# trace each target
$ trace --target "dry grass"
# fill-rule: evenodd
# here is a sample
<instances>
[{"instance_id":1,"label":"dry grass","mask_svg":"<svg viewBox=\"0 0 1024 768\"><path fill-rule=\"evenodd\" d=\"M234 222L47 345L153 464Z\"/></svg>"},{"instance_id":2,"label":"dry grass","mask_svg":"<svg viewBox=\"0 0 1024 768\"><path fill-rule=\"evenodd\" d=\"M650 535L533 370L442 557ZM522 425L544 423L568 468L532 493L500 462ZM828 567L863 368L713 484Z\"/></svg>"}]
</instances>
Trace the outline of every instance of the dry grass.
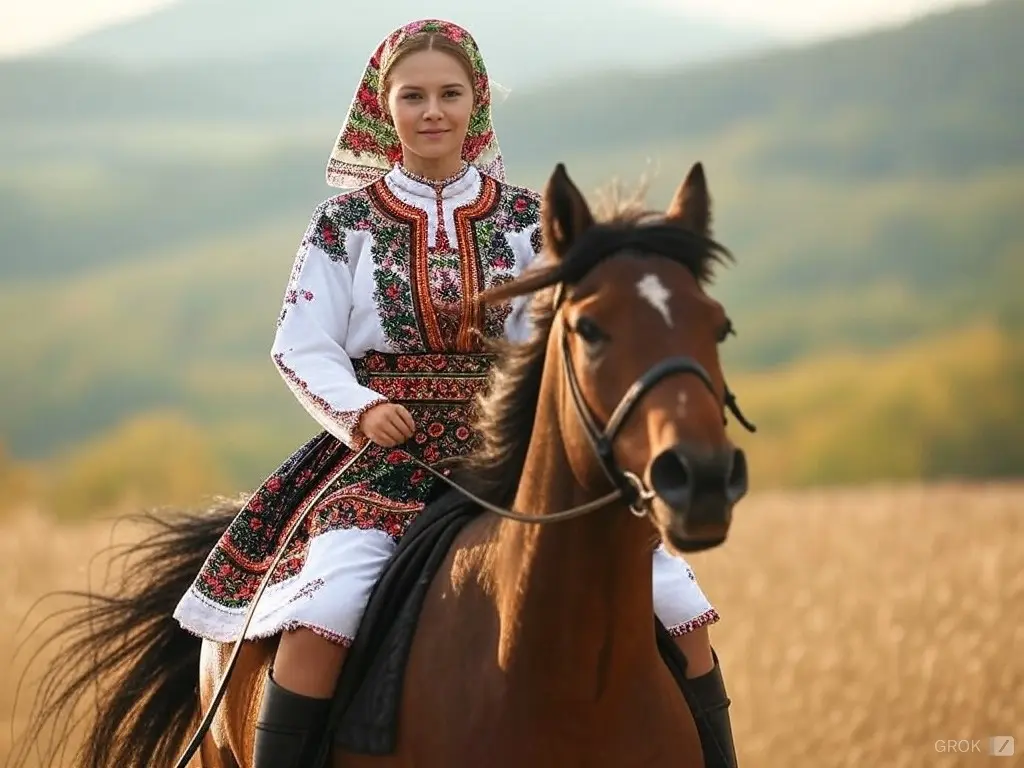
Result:
<instances>
[{"instance_id":1,"label":"dry grass","mask_svg":"<svg viewBox=\"0 0 1024 768\"><path fill-rule=\"evenodd\" d=\"M992 485L762 494L741 505L734 535L724 549L692 558L702 582L724 617L713 633L734 702L733 719L742 765L769 768L974 765L986 755L937 753L936 740L979 739L987 750L987 736L1005 734L1024 738L1024 621L1024 487ZM8 665L16 643L15 630L36 598L53 589L83 586L90 555L110 542L109 522L74 529L24 517L2 525L0 573L6 586L0 638L4 677L0 695L0 756L10 747L13 691L24 668L25 653Z\"/></svg>"}]
</instances>

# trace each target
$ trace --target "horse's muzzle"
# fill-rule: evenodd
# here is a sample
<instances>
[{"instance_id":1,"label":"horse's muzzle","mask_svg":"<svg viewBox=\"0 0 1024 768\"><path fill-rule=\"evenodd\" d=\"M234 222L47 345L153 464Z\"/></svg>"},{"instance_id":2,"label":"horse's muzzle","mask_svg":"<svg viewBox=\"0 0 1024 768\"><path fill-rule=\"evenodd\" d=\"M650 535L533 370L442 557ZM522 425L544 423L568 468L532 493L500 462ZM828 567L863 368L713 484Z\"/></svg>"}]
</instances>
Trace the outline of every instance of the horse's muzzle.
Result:
<instances>
[{"instance_id":1,"label":"horse's muzzle","mask_svg":"<svg viewBox=\"0 0 1024 768\"><path fill-rule=\"evenodd\" d=\"M748 492L747 460L742 450L731 446L709 453L706 448L700 449L685 443L680 443L658 454L648 468L649 484L669 518L662 521L666 541L681 551L694 551L715 546L724 540L731 523L733 506Z\"/></svg>"}]
</instances>

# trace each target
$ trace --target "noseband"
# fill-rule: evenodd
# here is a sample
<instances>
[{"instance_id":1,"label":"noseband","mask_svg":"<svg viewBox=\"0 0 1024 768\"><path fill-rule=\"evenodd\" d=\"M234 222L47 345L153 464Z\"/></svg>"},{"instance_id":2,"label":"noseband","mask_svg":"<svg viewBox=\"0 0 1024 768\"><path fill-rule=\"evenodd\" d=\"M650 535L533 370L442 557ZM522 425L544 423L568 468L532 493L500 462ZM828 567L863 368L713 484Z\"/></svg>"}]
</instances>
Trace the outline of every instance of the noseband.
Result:
<instances>
[{"instance_id":1,"label":"noseband","mask_svg":"<svg viewBox=\"0 0 1024 768\"><path fill-rule=\"evenodd\" d=\"M574 404L587 437L603 471L619 492L619 497L628 504L630 511L639 518L645 516L655 495L636 474L620 467L614 456L614 443L625 421L643 397L665 378L676 374L693 375L703 382L714 397L718 399L711 377L705 368L692 357L679 356L663 359L647 370L622 396L603 430L598 425L592 411L586 403L571 357L567 334L563 332L562 350L563 364ZM752 432L757 430L742 414L731 392L726 385L723 404L745 428ZM728 422L723 412L723 424Z\"/></svg>"}]
</instances>

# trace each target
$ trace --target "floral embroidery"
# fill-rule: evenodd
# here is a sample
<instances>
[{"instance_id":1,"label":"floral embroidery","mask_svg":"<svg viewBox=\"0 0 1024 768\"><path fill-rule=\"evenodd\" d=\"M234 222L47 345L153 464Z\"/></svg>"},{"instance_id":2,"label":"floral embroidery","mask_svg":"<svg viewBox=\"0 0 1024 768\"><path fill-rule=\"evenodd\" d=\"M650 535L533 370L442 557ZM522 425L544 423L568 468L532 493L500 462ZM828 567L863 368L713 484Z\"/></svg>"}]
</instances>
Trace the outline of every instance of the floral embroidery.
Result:
<instances>
[{"instance_id":1,"label":"floral embroidery","mask_svg":"<svg viewBox=\"0 0 1024 768\"><path fill-rule=\"evenodd\" d=\"M530 236L531 247L535 255L539 257L543 252L543 246L544 248L542 227L538 224L534 229Z\"/></svg>"},{"instance_id":2,"label":"floral embroidery","mask_svg":"<svg viewBox=\"0 0 1024 768\"><path fill-rule=\"evenodd\" d=\"M374 386L386 375L397 374L411 378L418 375L475 376L482 376L493 363L493 355L474 355L435 353L391 355L372 353L360 359L357 363L359 380L370 386Z\"/></svg>"},{"instance_id":3,"label":"floral embroidery","mask_svg":"<svg viewBox=\"0 0 1024 768\"><path fill-rule=\"evenodd\" d=\"M370 229L371 223L371 206L365 195L357 193L334 196L319 205L314 213L301 245L304 248L312 245L323 251L333 262L346 264L350 263L346 248L346 230L358 231Z\"/></svg>"},{"instance_id":4,"label":"floral embroidery","mask_svg":"<svg viewBox=\"0 0 1024 768\"><path fill-rule=\"evenodd\" d=\"M357 379L362 385L380 393L392 401L405 402L425 401L430 403L463 404L473 401L486 385L488 372L493 364L494 356L489 354L420 354L386 355L372 353L355 362Z\"/></svg>"},{"instance_id":5,"label":"floral embroidery","mask_svg":"<svg viewBox=\"0 0 1024 768\"><path fill-rule=\"evenodd\" d=\"M339 442L323 434L304 444L270 477L255 492L221 538L195 582L195 588L205 597L227 608L244 607L252 597L295 516L303 508L302 502L315 494L337 459L342 458L346 448ZM304 559L308 540L298 535L271 580L276 582L298 571Z\"/></svg>"},{"instance_id":6,"label":"floral embroidery","mask_svg":"<svg viewBox=\"0 0 1024 768\"><path fill-rule=\"evenodd\" d=\"M430 280L430 298L431 306L437 325L442 347L453 349L459 349L458 338L465 314L462 298L464 292L462 287L463 265L461 255L456 251L435 251L428 253Z\"/></svg>"},{"instance_id":7,"label":"floral embroidery","mask_svg":"<svg viewBox=\"0 0 1024 768\"><path fill-rule=\"evenodd\" d=\"M282 625L281 630L284 632L293 631L300 628L304 628L321 637L333 643L346 647L350 647L354 642L354 638L348 636L329 629L306 621L296 620L291 620Z\"/></svg>"},{"instance_id":8,"label":"floral embroidery","mask_svg":"<svg viewBox=\"0 0 1024 768\"><path fill-rule=\"evenodd\" d=\"M326 584L322 578L317 578L307 583L301 588L289 599L288 603L294 603L312 597L314 593L320 590Z\"/></svg>"},{"instance_id":9,"label":"floral embroidery","mask_svg":"<svg viewBox=\"0 0 1024 768\"><path fill-rule=\"evenodd\" d=\"M353 193L333 197L320 204L311 218L310 224L301 243L285 296L284 305L278 319L278 326L284 321L289 305L295 305L300 297L307 301L314 300L314 293L297 285L309 247L319 248L341 269L349 269L349 258L345 249L346 232L368 230L375 222L370 203L365 194ZM338 411L325 399L311 391L307 382L285 363L284 356L279 353L274 356L275 363L298 397L325 414L358 439L358 423L364 411L386 400L382 397L371 401L356 411Z\"/></svg>"},{"instance_id":10,"label":"floral embroidery","mask_svg":"<svg viewBox=\"0 0 1024 768\"><path fill-rule=\"evenodd\" d=\"M398 540L415 518L438 481L408 459L411 454L432 465L441 459L465 454L476 446L476 434L470 429L475 394L485 386L494 357L487 355L397 355L372 353L354 363L358 379L363 385L387 387L409 410L418 426L413 438L404 445L391 449L372 444L358 461L340 477L334 477L353 452L326 432L302 446L256 491L222 537L197 580L196 587L204 597L228 609L244 607L255 593L287 530L319 493L320 499L288 547L270 582L275 585L300 573L311 538L331 530L354 527L383 531Z\"/></svg>"},{"instance_id":11,"label":"floral embroidery","mask_svg":"<svg viewBox=\"0 0 1024 768\"><path fill-rule=\"evenodd\" d=\"M339 222L331 217L328 213L329 209L323 211L318 218L312 225L307 238L307 243L317 247L325 253L333 262L347 264L348 260L345 245L345 229L339 226Z\"/></svg>"},{"instance_id":12,"label":"floral embroidery","mask_svg":"<svg viewBox=\"0 0 1024 768\"><path fill-rule=\"evenodd\" d=\"M492 122L492 97L486 67L476 42L466 30L448 21L429 19L411 23L392 32L375 50L358 85L345 122L337 137L327 168L327 182L333 186L345 188L362 187L377 180L402 158L401 146L393 125L380 106L380 72L393 52L408 37L424 32L435 32L459 44L469 57L474 73L474 106L463 145L462 158L498 181L504 181L504 164Z\"/></svg>"},{"instance_id":13,"label":"floral embroidery","mask_svg":"<svg viewBox=\"0 0 1024 768\"><path fill-rule=\"evenodd\" d=\"M318 205L302 238L295 258L285 294L282 308L277 320L277 326L281 325L286 317L289 305L295 305L300 297L311 302L315 296L312 292L299 286L299 278L310 247L316 247L326 254L331 262L348 266L349 260L346 248L346 231L367 230L370 226L370 205L365 196L357 194L343 194L331 198Z\"/></svg>"},{"instance_id":14,"label":"floral embroidery","mask_svg":"<svg viewBox=\"0 0 1024 768\"><path fill-rule=\"evenodd\" d=\"M506 185L498 215L498 226L502 229L519 232L534 224L539 220L540 204L540 197L535 193L524 188Z\"/></svg>"},{"instance_id":15,"label":"floral embroidery","mask_svg":"<svg viewBox=\"0 0 1024 768\"><path fill-rule=\"evenodd\" d=\"M326 415L331 419L339 423L350 427L357 424L360 416L366 410L384 400L383 398L367 404L358 411L343 411L335 409L329 401L312 391L306 381L284 362L284 357L283 353L276 353L273 358L280 372L291 386L297 397L309 404Z\"/></svg>"},{"instance_id":16,"label":"floral embroidery","mask_svg":"<svg viewBox=\"0 0 1024 768\"><path fill-rule=\"evenodd\" d=\"M715 623L720 620L720 616L714 608L710 608L701 614L683 623L671 626L666 628L670 636L678 637L693 631L701 627Z\"/></svg>"},{"instance_id":17,"label":"floral embroidery","mask_svg":"<svg viewBox=\"0 0 1024 768\"><path fill-rule=\"evenodd\" d=\"M482 349L481 338L501 338L512 307L508 304L487 307L479 318L478 294L514 278L518 261L506 236L538 224L540 197L525 188L502 184L482 175L482 190L477 200L454 211L459 252L427 249L425 212L398 199L382 180L367 189L374 210L380 208L386 215L373 216L374 242L370 250L375 266L375 296L383 330L393 348L403 352L455 350L464 354Z\"/></svg>"},{"instance_id":18,"label":"floral embroidery","mask_svg":"<svg viewBox=\"0 0 1024 768\"><path fill-rule=\"evenodd\" d=\"M478 257L483 275L481 290L487 290L510 281L515 277L517 270L517 259L507 239L507 233L518 233L538 222L540 210L540 196L527 189L510 185L502 185L499 202L493 214L476 223L475 230ZM504 334L506 321L511 312L511 303L487 306L482 326L483 334L486 338L499 338Z\"/></svg>"},{"instance_id":19,"label":"floral embroidery","mask_svg":"<svg viewBox=\"0 0 1024 768\"><path fill-rule=\"evenodd\" d=\"M391 401L418 399L430 400L440 402L458 402L470 399L482 389L482 380L463 378L443 378L430 375L375 379L369 386Z\"/></svg>"},{"instance_id":20,"label":"floral embroidery","mask_svg":"<svg viewBox=\"0 0 1024 768\"><path fill-rule=\"evenodd\" d=\"M412 171L403 165L400 172L410 179L435 189L442 189L462 179L468 172L470 167L468 163L464 162L461 168L450 176L438 179L432 179Z\"/></svg>"},{"instance_id":21,"label":"floral embroidery","mask_svg":"<svg viewBox=\"0 0 1024 768\"><path fill-rule=\"evenodd\" d=\"M372 199L373 237L370 254L374 264L374 296L383 331L393 349L402 352L422 351L426 345L426 331L416 313L412 282L412 267L414 249L419 252L426 252L426 213L404 203L391 193L385 182L381 180L366 190ZM377 211L387 212L387 218Z\"/></svg>"}]
</instances>

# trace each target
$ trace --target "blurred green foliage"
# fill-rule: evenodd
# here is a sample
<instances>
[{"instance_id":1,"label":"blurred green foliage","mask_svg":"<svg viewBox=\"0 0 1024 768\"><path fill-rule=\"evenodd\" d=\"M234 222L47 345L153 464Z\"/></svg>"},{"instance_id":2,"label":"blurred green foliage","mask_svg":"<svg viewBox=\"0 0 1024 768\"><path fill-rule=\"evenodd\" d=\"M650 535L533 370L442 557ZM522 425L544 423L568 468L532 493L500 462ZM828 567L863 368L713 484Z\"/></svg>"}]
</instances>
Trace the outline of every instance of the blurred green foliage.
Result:
<instances>
[{"instance_id":1,"label":"blurred green foliage","mask_svg":"<svg viewBox=\"0 0 1024 768\"><path fill-rule=\"evenodd\" d=\"M759 433L745 438L756 486L856 483L882 479L1007 476L1024 474L1024 306L1019 291L1024 282L1024 77L1024 3L1004 1L942 15L905 28L729 63L647 75L608 74L510 98L496 112L513 180L539 189L558 160L588 192L618 176L630 184L644 176L651 205L663 205L692 162L704 161L715 202L716 233L738 260L719 276L713 293L726 304L740 334L723 348L731 379ZM326 195L322 169L337 128L338 111L312 107L307 114L275 112L270 94L259 109L231 119L229 105L204 101L203 83L152 74L166 88L193 87L192 99L150 100L135 114L125 114L131 100L107 93L118 114L91 109L74 118L41 110L0 126L0 320L6 332L0 337L0 478L7 496L42 493L64 514L80 514L127 500L177 501L217 491L229 493L257 482L316 428L279 381L268 357L275 321L296 245L314 205ZM32 67L0 77L0 91L33 92ZM102 70L59 75L102 81Z\"/></svg>"}]
</instances>

